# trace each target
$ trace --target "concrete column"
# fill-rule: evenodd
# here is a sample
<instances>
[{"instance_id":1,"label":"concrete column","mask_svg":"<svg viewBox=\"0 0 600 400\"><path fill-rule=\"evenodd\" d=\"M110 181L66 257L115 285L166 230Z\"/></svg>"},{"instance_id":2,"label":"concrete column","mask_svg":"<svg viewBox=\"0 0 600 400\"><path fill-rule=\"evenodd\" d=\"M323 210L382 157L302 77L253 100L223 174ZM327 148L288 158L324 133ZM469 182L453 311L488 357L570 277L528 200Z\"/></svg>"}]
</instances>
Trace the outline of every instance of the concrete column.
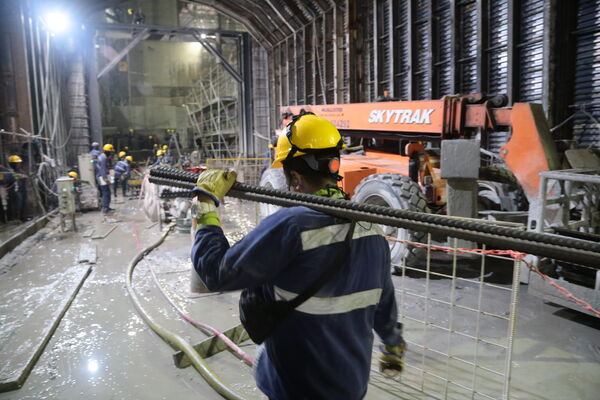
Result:
<instances>
[{"instance_id":1,"label":"concrete column","mask_svg":"<svg viewBox=\"0 0 600 400\"><path fill-rule=\"evenodd\" d=\"M477 195L478 189L477 182L480 164L480 140L455 139L442 141L441 148L441 177L447 180L446 192L447 198L447 207L448 215L453 216L473 218L477 218ZM471 242L463 240L458 240L458 246L464 248L474 248L475 244Z\"/></svg>"}]
</instances>

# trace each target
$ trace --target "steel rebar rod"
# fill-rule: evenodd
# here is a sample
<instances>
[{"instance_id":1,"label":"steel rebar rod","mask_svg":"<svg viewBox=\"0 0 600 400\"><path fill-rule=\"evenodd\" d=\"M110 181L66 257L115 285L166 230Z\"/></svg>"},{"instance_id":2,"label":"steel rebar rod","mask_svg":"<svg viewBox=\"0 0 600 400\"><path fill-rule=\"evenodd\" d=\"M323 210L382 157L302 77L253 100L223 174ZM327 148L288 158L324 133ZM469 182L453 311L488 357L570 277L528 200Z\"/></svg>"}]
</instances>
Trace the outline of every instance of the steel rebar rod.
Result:
<instances>
[{"instance_id":1,"label":"steel rebar rod","mask_svg":"<svg viewBox=\"0 0 600 400\"><path fill-rule=\"evenodd\" d=\"M545 257L596 267L600 267L600 243L543 233L531 232L469 220L461 220L450 217L416 212L322 197L306 194L272 189L241 183L235 183L227 196L286 207L304 206L343 218L374 223L418 231L430 232L437 235L449 236L486 244L495 248L505 248ZM190 196L189 192L195 185L197 174L166 167L160 167L150 170L150 182L188 190L181 197Z\"/></svg>"}]
</instances>

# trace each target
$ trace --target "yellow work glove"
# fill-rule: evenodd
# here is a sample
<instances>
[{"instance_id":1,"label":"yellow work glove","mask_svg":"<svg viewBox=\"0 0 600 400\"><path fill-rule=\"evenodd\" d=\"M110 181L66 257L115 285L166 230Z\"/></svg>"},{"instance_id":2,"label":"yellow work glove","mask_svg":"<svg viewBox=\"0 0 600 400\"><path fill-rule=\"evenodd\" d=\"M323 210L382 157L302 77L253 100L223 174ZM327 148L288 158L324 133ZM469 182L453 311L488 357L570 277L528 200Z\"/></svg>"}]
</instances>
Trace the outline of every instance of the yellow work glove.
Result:
<instances>
[{"instance_id":1,"label":"yellow work glove","mask_svg":"<svg viewBox=\"0 0 600 400\"><path fill-rule=\"evenodd\" d=\"M230 189L235 182L237 175L235 171L211 170L206 170L199 175L196 186L192 191L200 194L205 195L212 199L217 207L219 206L220 202Z\"/></svg>"},{"instance_id":2,"label":"yellow work glove","mask_svg":"<svg viewBox=\"0 0 600 400\"><path fill-rule=\"evenodd\" d=\"M393 378L402 372L404 363L403 358L406 346L404 342L401 345L395 346L381 345L380 349L382 353L380 357L380 370L385 376L389 378Z\"/></svg>"}]
</instances>

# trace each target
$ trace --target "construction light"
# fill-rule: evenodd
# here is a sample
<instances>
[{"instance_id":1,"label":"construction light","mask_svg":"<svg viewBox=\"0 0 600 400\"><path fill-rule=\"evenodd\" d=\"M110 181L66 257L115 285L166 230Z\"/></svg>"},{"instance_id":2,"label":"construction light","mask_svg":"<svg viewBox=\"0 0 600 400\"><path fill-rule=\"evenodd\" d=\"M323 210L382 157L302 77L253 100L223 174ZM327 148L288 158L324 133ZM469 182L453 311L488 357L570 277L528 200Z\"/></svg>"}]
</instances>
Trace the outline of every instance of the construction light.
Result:
<instances>
[{"instance_id":1,"label":"construction light","mask_svg":"<svg viewBox=\"0 0 600 400\"><path fill-rule=\"evenodd\" d=\"M44 15L43 20L47 28L51 33L58 34L64 32L70 28L70 21L68 15L62 12L57 11L53 11Z\"/></svg>"},{"instance_id":2,"label":"construction light","mask_svg":"<svg viewBox=\"0 0 600 400\"><path fill-rule=\"evenodd\" d=\"M99 364L97 360L93 359L89 359L91 360L88 360L87 368L89 372L93 373L97 372L99 368Z\"/></svg>"},{"instance_id":3,"label":"construction light","mask_svg":"<svg viewBox=\"0 0 600 400\"><path fill-rule=\"evenodd\" d=\"M188 46L189 46L190 51L193 53L198 53L201 51L202 47L202 45L198 42L189 42Z\"/></svg>"}]
</instances>

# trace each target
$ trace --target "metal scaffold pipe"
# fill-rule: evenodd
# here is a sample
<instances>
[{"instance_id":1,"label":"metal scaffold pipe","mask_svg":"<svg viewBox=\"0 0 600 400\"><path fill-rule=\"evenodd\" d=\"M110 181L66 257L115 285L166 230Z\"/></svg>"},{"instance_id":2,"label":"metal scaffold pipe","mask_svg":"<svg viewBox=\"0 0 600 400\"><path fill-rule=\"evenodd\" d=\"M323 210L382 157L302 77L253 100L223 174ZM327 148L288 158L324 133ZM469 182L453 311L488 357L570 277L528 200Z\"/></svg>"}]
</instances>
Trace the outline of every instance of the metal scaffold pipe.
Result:
<instances>
[{"instance_id":1,"label":"metal scaffold pipe","mask_svg":"<svg viewBox=\"0 0 600 400\"><path fill-rule=\"evenodd\" d=\"M241 183L235 183L227 195L235 198L271 204L284 207L304 206L346 219L369 222L417 231L423 231L438 235L447 236L478 242L496 248L504 248L569 262L573 262L597 268L600 264L600 243L543 233L532 232L470 220L460 219L439 215L416 212L322 197L306 194L272 189ZM168 167L160 167L150 170L150 183L186 189L181 192L171 192L169 196L190 197L189 191L195 186L197 174Z\"/></svg>"}]
</instances>

